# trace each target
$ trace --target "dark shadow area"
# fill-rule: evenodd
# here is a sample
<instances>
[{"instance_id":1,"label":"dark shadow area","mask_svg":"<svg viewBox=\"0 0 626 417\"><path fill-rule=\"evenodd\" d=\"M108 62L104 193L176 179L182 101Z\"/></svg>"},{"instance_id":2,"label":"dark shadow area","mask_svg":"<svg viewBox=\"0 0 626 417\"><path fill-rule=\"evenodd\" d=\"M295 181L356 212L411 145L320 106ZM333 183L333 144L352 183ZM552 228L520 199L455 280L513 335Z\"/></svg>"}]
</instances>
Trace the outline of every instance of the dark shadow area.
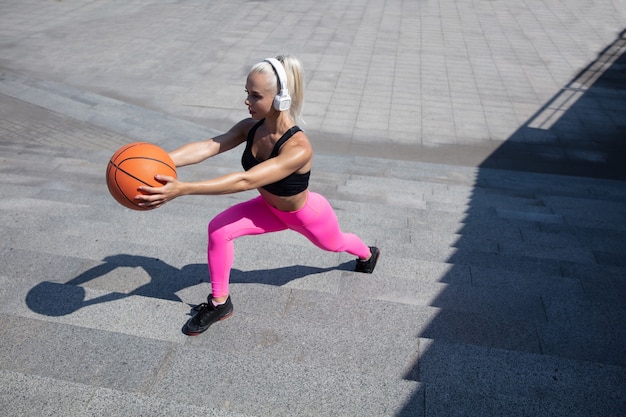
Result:
<instances>
[{"instance_id":1,"label":"dark shadow area","mask_svg":"<svg viewBox=\"0 0 626 417\"><path fill-rule=\"evenodd\" d=\"M626 316L626 263L626 183L615 181L596 185L601 179L626 180L626 30L593 61L524 124L506 142L481 164L464 219L459 225L456 253L446 261L453 266L439 281L448 285L429 305L442 309L415 335L421 338L418 359L408 367L404 378L423 383L398 416L509 415L548 415L557 416L620 415L626 408L626 334L622 327Z\"/></svg>"},{"instance_id":2,"label":"dark shadow area","mask_svg":"<svg viewBox=\"0 0 626 417\"><path fill-rule=\"evenodd\" d=\"M533 172L626 180L626 53L626 31L622 31L616 40L599 54L598 58L581 71L548 102L543 106L501 146L480 165L484 168L495 168Z\"/></svg>"},{"instance_id":3,"label":"dark shadow area","mask_svg":"<svg viewBox=\"0 0 626 417\"><path fill-rule=\"evenodd\" d=\"M124 254L103 258L103 263L86 271L65 283L45 281L38 284L29 291L26 297L26 302L29 308L36 313L51 316L63 316L88 306L112 301L135 295L174 301L183 301L175 294L181 290L208 281L207 264L191 264L179 269L155 258ZM241 271L234 268L231 272L231 283L261 284L281 286L291 281L310 275L336 270L351 270L354 266L353 260L331 268L321 268L299 265L289 266L268 270ZM123 283L121 283L119 292L113 291L103 296L85 300L85 290L81 285L102 277L119 268L142 268L148 275L151 281L128 292L122 292ZM115 287L114 281L108 287ZM121 278L111 278L116 281Z\"/></svg>"}]
</instances>

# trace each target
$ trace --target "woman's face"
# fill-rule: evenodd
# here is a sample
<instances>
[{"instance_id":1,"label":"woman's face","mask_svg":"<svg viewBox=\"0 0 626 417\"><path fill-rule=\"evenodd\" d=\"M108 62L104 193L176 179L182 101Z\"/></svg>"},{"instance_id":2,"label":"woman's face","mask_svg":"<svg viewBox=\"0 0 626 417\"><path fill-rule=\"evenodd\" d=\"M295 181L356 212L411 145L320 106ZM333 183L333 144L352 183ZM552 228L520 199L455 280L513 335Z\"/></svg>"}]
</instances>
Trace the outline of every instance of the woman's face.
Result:
<instances>
[{"instance_id":1,"label":"woman's face","mask_svg":"<svg viewBox=\"0 0 626 417\"><path fill-rule=\"evenodd\" d=\"M257 72L248 74L246 85L247 96L245 102L252 118L256 120L260 120L277 111L273 107L273 102L276 92L270 81L270 74L256 73Z\"/></svg>"}]
</instances>

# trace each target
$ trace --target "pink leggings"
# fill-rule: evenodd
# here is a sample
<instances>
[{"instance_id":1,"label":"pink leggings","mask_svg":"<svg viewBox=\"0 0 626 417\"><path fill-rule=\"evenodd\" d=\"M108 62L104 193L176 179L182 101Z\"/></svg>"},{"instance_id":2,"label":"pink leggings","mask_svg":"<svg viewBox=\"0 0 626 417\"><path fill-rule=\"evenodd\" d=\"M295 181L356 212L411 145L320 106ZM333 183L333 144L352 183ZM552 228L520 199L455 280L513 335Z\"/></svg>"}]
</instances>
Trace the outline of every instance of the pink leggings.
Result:
<instances>
[{"instance_id":1,"label":"pink leggings","mask_svg":"<svg viewBox=\"0 0 626 417\"><path fill-rule=\"evenodd\" d=\"M218 215L210 222L208 230L208 264L212 289L213 298L227 296L230 273L234 257L234 239L242 236L268 233L289 229L299 232L321 249L334 252L346 252L364 259L370 256L370 249L355 234L343 233L340 229L337 218L328 201L322 196L316 193L308 192L308 198L305 206L295 212L284 212L276 209L269 205L261 195L251 200L232 206Z\"/></svg>"}]
</instances>

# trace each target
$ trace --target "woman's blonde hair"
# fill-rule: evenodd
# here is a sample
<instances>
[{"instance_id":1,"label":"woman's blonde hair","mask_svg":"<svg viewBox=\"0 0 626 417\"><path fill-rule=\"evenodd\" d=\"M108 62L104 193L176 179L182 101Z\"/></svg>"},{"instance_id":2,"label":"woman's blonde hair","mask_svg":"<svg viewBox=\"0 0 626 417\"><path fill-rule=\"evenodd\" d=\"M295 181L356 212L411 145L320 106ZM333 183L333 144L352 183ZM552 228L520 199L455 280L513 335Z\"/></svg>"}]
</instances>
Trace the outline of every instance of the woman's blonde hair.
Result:
<instances>
[{"instance_id":1,"label":"woman's blonde hair","mask_svg":"<svg viewBox=\"0 0 626 417\"><path fill-rule=\"evenodd\" d=\"M275 57L284 67L287 78L287 86L291 100L291 105L288 111L292 119L297 122L302 120L302 109L304 94L304 87L303 72L301 63L296 57L286 54ZM250 72L253 73L272 74L274 76L270 78L278 93L279 88L278 81L275 70L270 63L265 60L254 65Z\"/></svg>"}]
</instances>

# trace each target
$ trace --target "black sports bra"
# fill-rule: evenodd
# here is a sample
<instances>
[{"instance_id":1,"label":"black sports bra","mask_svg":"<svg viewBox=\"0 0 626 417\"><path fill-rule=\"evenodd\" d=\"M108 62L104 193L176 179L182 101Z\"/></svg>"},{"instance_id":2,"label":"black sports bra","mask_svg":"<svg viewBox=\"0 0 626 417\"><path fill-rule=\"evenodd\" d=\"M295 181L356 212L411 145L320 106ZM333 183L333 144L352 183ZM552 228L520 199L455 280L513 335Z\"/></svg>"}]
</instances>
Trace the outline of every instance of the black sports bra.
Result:
<instances>
[{"instance_id":1,"label":"black sports bra","mask_svg":"<svg viewBox=\"0 0 626 417\"><path fill-rule=\"evenodd\" d=\"M271 193L278 196L290 196L298 194L304 191L308 188L310 171L304 174L293 173L286 177L276 182L267 185L262 188ZM242 155L241 162L243 167L246 171L263 162L256 159L252 153L251 149L255 133L258 128L264 121L264 119L254 125L250 130L247 138L246 147ZM277 141L268 159L272 158L277 156L282 145L296 133L302 130L297 126L293 126Z\"/></svg>"}]
</instances>

